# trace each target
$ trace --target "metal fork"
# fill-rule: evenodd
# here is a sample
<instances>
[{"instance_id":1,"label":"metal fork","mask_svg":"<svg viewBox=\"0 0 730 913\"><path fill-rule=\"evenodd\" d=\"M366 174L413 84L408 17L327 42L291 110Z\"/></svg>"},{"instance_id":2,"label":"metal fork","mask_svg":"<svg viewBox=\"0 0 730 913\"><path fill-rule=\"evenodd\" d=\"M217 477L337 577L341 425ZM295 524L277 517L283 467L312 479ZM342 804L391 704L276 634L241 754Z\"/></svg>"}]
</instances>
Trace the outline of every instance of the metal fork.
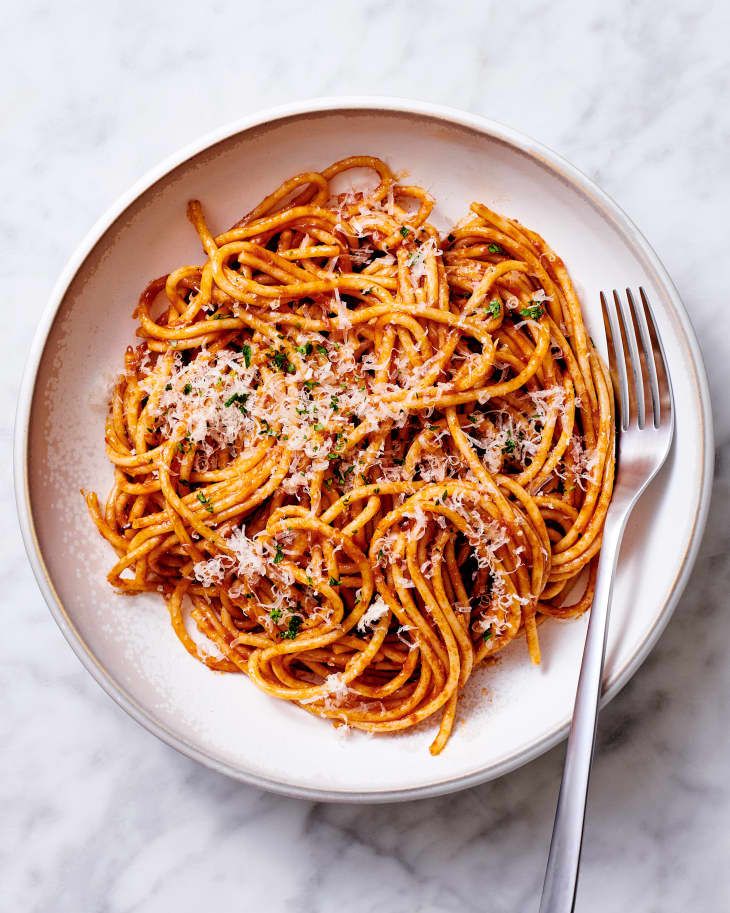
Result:
<instances>
[{"instance_id":1,"label":"metal fork","mask_svg":"<svg viewBox=\"0 0 730 913\"><path fill-rule=\"evenodd\" d=\"M610 371L616 396L616 444L617 470L612 501L606 517L595 592L586 639L540 906L539 913L570 913L574 908L585 818L587 794L594 747L611 597L619 549L628 518L638 499L664 463L669 452L674 430L672 389L663 350L646 293L641 287L637 295L627 288L624 297L615 290L600 295L609 353Z\"/></svg>"}]
</instances>

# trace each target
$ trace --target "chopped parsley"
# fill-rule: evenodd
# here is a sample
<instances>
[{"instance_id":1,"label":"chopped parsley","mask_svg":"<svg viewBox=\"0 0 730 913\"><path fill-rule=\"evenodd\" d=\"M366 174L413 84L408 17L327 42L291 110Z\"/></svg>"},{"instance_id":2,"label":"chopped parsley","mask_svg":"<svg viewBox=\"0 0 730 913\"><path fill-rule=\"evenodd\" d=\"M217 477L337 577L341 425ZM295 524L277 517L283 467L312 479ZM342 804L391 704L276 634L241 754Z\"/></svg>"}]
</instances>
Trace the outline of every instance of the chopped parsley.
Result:
<instances>
[{"instance_id":1,"label":"chopped parsley","mask_svg":"<svg viewBox=\"0 0 730 913\"><path fill-rule=\"evenodd\" d=\"M329 579L329 585L332 586L340 586L341 584L341 579L336 578L331 576Z\"/></svg>"},{"instance_id":2,"label":"chopped parsley","mask_svg":"<svg viewBox=\"0 0 730 913\"><path fill-rule=\"evenodd\" d=\"M189 382L184 385L183 392L185 395L189 395L192 391L192 386Z\"/></svg>"},{"instance_id":3,"label":"chopped parsley","mask_svg":"<svg viewBox=\"0 0 730 913\"><path fill-rule=\"evenodd\" d=\"M499 299L493 298L489 303L485 309L487 314L492 317L496 317L500 314L501 306Z\"/></svg>"},{"instance_id":4,"label":"chopped parsley","mask_svg":"<svg viewBox=\"0 0 730 913\"><path fill-rule=\"evenodd\" d=\"M209 498L208 499L202 491L198 491L196 495L197 499L205 508L209 513L213 513L214 511L213 505Z\"/></svg>"},{"instance_id":5,"label":"chopped parsley","mask_svg":"<svg viewBox=\"0 0 730 913\"><path fill-rule=\"evenodd\" d=\"M291 374L296 372L296 367L290 362L286 353L280 349L269 353L270 364L277 369L285 373Z\"/></svg>"},{"instance_id":6,"label":"chopped parsley","mask_svg":"<svg viewBox=\"0 0 730 913\"><path fill-rule=\"evenodd\" d=\"M491 253L503 253L502 247L498 244L494 243L490 243L488 246L488 251Z\"/></svg>"},{"instance_id":7,"label":"chopped parsley","mask_svg":"<svg viewBox=\"0 0 730 913\"><path fill-rule=\"evenodd\" d=\"M246 393L233 393L224 403L224 407L230 407L235 404L241 412L246 412L246 404L250 394Z\"/></svg>"},{"instance_id":8,"label":"chopped parsley","mask_svg":"<svg viewBox=\"0 0 730 913\"><path fill-rule=\"evenodd\" d=\"M273 561L274 564L279 564L284 558L284 553L281 547L277 544L275 554Z\"/></svg>"},{"instance_id":9,"label":"chopped parsley","mask_svg":"<svg viewBox=\"0 0 730 913\"><path fill-rule=\"evenodd\" d=\"M328 355L328 351L325 345L321 344L317 344L316 349L318 353L324 355L326 358Z\"/></svg>"},{"instance_id":10,"label":"chopped parsley","mask_svg":"<svg viewBox=\"0 0 730 913\"><path fill-rule=\"evenodd\" d=\"M484 632L482 636L483 640L486 644L492 637L493 633L491 629L491 624Z\"/></svg>"},{"instance_id":11,"label":"chopped parsley","mask_svg":"<svg viewBox=\"0 0 730 913\"><path fill-rule=\"evenodd\" d=\"M280 633L280 638L294 640L297 636L303 620L299 615L292 615L289 620L287 629Z\"/></svg>"},{"instance_id":12,"label":"chopped parsley","mask_svg":"<svg viewBox=\"0 0 730 913\"><path fill-rule=\"evenodd\" d=\"M269 613L269 616L273 622L278 623L281 619L282 613L281 609L277 608L273 608Z\"/></svg>"},{"instance_id":13,"label":"chopped parsley","mask_svg":"<svg viewBox=\"0 0 730 913\"><path fill-rule=\"evenodd\" d=\"M516 442L510 436L506 441L502 449L503 453L511 454L515 452L516 446Z\"/></svg>"},{"instance_id":14,"label":"chopped parsley","mask_svg":"<svg viewBox=\"0 0 730 913\"><path fill-rule=\"evenodd\" d=\"M247 344L244 344L241 349L243 355L246 368L249 368L251 364L251 359L252 353L251 346Z\"/></svg>"},{"instance_id":15,"label":"chopped parsley","mask_svg":"<svg viewBox=\"0 0 730 913\"><path fill-rule=\"evenodd\" d=\"M405 226L401 226L400 231L401 236L404 238L408 237L408 236L410 232L409 228Z\"/></svg>"},{"instance_id":16,"label":"chopped parsley","mask_svg":"<svg viewBox=\"0 0 730 913\"><path fill-rule=\"evenodd\" d=\"M347 480L347 477L354 472L354 466L348 466L343 472L338 465L333 465L333 473L337 481L340 485L344 485ZM339 455L330 455L336 460L340 459Z\"/></svg>"},{"instance_id":17,"label":"chopped parsley","mask_svg":"<svg viewBox=\"0 0 730 913\"><path fill-rule=\"evenodd\" d=\"M519 314L526 318L536 320L542 316L543 310L541 304L533 301L530 305L520 309Z\"/></svg>"},{"instance_id":18,"label":"chopped parsley","mask_svg":"<svg viewBox=\"0 0 730 913\"><path fill-rule=\"evenodd\" d=\"M313 345L310 341L306 343L296 347L296 351L300 354L306 357L312 354L313 349Z\"/></svg>"}]
</instances>

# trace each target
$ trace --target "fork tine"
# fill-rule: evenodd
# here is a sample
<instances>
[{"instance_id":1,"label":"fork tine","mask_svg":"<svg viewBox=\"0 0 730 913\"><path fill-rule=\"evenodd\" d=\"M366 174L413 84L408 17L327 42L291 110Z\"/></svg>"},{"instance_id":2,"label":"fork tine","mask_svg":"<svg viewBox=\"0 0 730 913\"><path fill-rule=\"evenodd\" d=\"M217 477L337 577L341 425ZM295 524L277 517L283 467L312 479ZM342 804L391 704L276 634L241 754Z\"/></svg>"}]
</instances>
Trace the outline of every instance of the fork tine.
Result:
<instances>
[{"instance_id":1,"label":"fork tine","mask_svg":"<svg viewBox=\"0 0 730 913\"><path fill-rule=\"evenodd\" d=\"M647 361L654 372L654 378L652 382L652 395L654 402L654 426L673 421L673 396L670 377L668 372L662 343L656 328L651 305L644 288L640 287L639 291L643 307L640 310L646 323L647 335L647 342L645 348L647 355Z\"/></svg>"},{"instance_id":2,"label":"fork tine","mask_svg":"<svg viewBox=\"0 0 730 913\"><path fill-rule=\"evenodd\" d=\"M658 428L661 418L660 398L659 385L655 357L655 344L652 340L647 320L647 302L644 290L640 287L639 292L641 299L641 304L635 302L633 295L629 293L643 350L644 360L651 398L654 426ZM652 329L656 335L652 321Z\"/></svg>"},{"instance_id":3,"label":"fork tine","mask_svg":"<svg viewBox=\"0 0 730 913\"><path fill-rule=\"evenodd\" d=\"M646 379L647 371L647 364L643 349L638 344L640 333L637 325L636 304L634 296L630 288L625 288L627 305L622 301L622 312L627 334L637 401L638 419L638 427L641 429L645 427L647 411L647 402L650 401L651 391Z\"/></svg>"},{"instance_id":4,"label":"fork tine","mask_svg":"<svg viewBox=\"0 0 730 913\"><path fill-rule=\"evenodd\" d=\"M629 307L624 299L615 289L613 295L619 319L625 356L627 363L627 380L629 404L629 424L636 422L639 428L644 427L645 415L644 389L640 358Z\"/></svg>"},{"instance_id":5,"label":"fork tine","mask_svg":"<svg viewBox=\"0 0 730 913\"><path fill-rule=\"evenodd\" d=\"M628 382L624 352L621 334L613 300L602 291L600 295L609 357L609 368L614 389L618 398L618 418L617 425L624 430L628 425L629 413Z\"/></svg>"}]
</instances>

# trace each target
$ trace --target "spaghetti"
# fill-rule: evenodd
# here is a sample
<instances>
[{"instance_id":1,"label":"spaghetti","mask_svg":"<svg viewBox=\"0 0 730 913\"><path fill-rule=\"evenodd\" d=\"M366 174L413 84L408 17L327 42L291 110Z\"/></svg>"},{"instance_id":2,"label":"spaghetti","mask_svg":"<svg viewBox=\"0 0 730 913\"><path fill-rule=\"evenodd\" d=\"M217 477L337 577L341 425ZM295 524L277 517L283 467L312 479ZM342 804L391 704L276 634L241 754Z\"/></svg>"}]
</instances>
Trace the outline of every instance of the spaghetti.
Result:
<instances>
[{"instance_id":1,"label":"spaghetti","mask_svg":"<svg viewBox=\"0 0 730 913\"><path fill-rule=\"evenodd\" d=\"M459 694L478 665L524 634L532 661L539 662L538 621L576 616L589 608L614 470L612 395L607 374L585 329L579 302L564 264L539 235L479 204L443 239L428 221L435 201L422 188L401 183L385 163L371 156L354 156L286 181L229 230L214 237L196 200L187 207L207 258L203 266L183 266L147 285L135 311L142 344L126 350L124 371L115 385L106 427L106 445L116 481L103 509L94 493L84 493L91 516L119 557L108 579L122 593L161 592L175 631L189 653L214 670L245 673L267 694L296 703L311 713L358 729L381 733L405 730L436 716L440 724L430 752L440 753L452 732ZM335 194L331 183L352 169L374 171L377 187ZM585 581L579 600L568 603L578 577Z\"/></svg>"}]
</instances>

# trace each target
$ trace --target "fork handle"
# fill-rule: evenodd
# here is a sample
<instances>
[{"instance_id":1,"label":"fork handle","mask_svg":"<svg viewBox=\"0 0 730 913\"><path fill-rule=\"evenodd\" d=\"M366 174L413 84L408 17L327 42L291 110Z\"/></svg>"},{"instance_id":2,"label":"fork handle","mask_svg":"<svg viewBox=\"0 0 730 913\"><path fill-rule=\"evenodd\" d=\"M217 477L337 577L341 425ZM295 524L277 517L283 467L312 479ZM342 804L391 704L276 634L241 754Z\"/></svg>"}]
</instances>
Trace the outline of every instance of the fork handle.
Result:
<instances>
[{"instance_id":1,"label":"fork handle","mask_svg":"<svg viewBox=\"0 0 730 913\"><path fill-rule=\"evenodd\" d=\"M593 603L591 608L572 721L569 734L564 767L547 865L539 913L571 913L574 909L584 827L588 786L594 748L611 598L616 564L626 522L626 514L604 531Z\"/></svg>"}]
</instances>

